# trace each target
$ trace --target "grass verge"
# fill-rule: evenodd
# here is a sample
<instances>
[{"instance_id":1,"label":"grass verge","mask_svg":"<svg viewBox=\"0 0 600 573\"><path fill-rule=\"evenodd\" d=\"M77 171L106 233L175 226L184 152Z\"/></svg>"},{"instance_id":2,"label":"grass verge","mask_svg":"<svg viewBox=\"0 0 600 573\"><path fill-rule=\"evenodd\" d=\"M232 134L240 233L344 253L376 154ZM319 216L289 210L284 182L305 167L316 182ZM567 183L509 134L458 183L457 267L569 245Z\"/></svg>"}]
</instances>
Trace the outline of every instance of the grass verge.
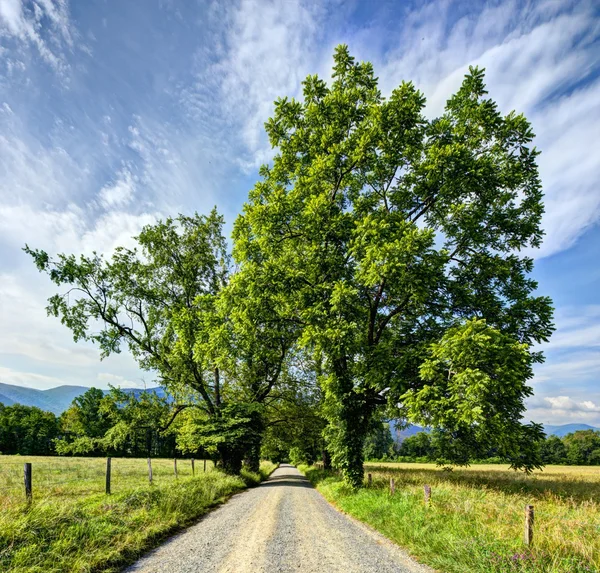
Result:
<instances>
[{"instance_id":1,"label":"grass verge","mask_svg":"<svg viewBox=\"0 0 600 573\"><path fill-rule=\"evenodd\" d=\"M413 464L388 464L365 468L373 477L372 486L356 491L351 490L333 473L306 466L300 468L326 499L343 511L366 523L406 549L422 562L447 573L514 573L588 573L600 571L600 471L591 472L584 468L547 468L543 474L526 476L496 466L444 472L432 465L415 468ZM534 546L526 547L523 542L524 522L524 507L533 503L536 512ZM427 507L424 502L424 483L432 487L432 501ZM389 479L395 478L396 492L392 497L389 492Z\"/></svg>"},{"instance_id":2,"label":"grass verge","mask_svg":"<svg viewBox=\"0 0 600 573\"><path fill-rule=\"evenodd\" d=\"M194 477L184 478L164 485L144 486L110 496L98 494L72 499L50 497L35 501L31 506L24 505L7 507L0 515L0 571L13 573L116 572L172 533L192 523L214 506L224 501L233 494L258 483L278 466L269 462L262 462L260 474L243 472L242 476L228 476L218 471L213 471Z\"/></svg>"}]
</instances>

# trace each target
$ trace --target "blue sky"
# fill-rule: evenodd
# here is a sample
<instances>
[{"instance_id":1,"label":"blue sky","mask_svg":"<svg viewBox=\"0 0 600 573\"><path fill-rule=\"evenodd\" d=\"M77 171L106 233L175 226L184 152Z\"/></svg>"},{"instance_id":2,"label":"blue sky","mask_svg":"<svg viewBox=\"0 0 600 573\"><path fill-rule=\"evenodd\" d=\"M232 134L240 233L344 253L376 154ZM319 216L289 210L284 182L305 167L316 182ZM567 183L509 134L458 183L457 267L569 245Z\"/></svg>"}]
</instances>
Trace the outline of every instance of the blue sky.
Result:
<instances>
[{"instance_id":1,"label":"blue sky","mask_svg":"<svg viewBox=\"0 0 600 573\"><path fill-rule=\"evenodd\" d=\"M545 423L585 422L600 425L600 187L600 15L597 2L542 1L538 2L367 2L249 1L229 2L14 0L0 0L0 382L43 388L66 384L106 387L109 383L131 386L153 381L125 353L100 362L95 348L73 343L65 328L45 316L44 305L52 288L20 250L25 243L54 252L109 252L158 217L180 212L205 211L217 204L230 225L257 177L257 167L272 155L262 127L276 97L299 94L301 80L311 72L328 78L332 53L338 43L347 43L356 58L373 61L384 94L404 80L413 80L427 97L427 115L438 115L471 63L486 67L488 89L503 111L523 111L532 122L542 154L539 161L546 196L545 243L536 255L540 291L555 299L557 332L545 349L548 361L537 369L527 417Z\"/></svg>"}]
</instances>

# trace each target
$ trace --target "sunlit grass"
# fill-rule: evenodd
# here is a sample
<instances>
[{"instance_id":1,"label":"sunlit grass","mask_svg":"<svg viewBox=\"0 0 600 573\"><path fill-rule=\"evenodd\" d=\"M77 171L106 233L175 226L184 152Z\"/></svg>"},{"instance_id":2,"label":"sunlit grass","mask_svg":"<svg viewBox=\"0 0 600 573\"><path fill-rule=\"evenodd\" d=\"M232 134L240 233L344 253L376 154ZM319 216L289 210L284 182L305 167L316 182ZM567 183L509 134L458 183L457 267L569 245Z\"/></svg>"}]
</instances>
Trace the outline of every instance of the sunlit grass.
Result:
<instances>
[{"instance_id":1,"label":"sunlit grass","mask_svg":"<svg viewBox=\"0 0 600 573\"><path fill-rule=\"evenodd\" d=\"M73 458L30 456L0 456L0 508L25 501L24 478L24 462L32 462L32 485L34 500L51 497L75 497L105 492L106 458ZM111 462L111 492L116 493L150 484L147 459L129 458L113 458ZM177 479L175 475L173 459L152 459L153 484L159 485L192 476L191 460L177 459ZM199 476L204 470L204 460L195 460L195 475ZM207 471L212 471L213 462L207 459L206 466Z\"/></svg>"},{"instance_id":2,"label":"sunlit grass","mask_svg":"<svg viewBox=\"0 0 600 573\"><path fill-rule=\"evenodd\" d=\"M444 572L506 572L513 571L555 573L580 573L600 570L600 468L551 466L529 476L494 465L485 466L479 465L447 472L428 464L381 464L367 464L364 471L373 475L372 487L353 492L343 485L339 477L318 470L306 468L307 474L325 496L343 510L366 522L409 550L424 562ZM534 543L531 548L524 545L524 511L527 504L535 505ZM432 487L432 503L425 507L424 484ZM390 496L389 481L393 476L396 486L396 495Z\"/></svg>"},{"instance_id":3,"label":"sunlit grass","mask_svg":"<svg viewBox=\"0 0 600 573\"><path fill-rule=\"evenodd\" d=\"M33 458L0 456L0 484L4 488L0 502L0 571L19 573L47 573L117 571L169 534L191 523L214 506L248 485L255 485L277 466L268 462L261 463L261 475L244 471L241 477L228 476L209 466L204 474L202 462L196 461L196 476L191 476L191 462L178 461L178 479L174 476L173 460L153 460L153 485L148 484L147 463L145 459L112 459L112 496L104 494L105 458ZM26 460L33 463L33 501L28 505L25 500L23 481L23 464Z\"/></svg>"}]
</instances>

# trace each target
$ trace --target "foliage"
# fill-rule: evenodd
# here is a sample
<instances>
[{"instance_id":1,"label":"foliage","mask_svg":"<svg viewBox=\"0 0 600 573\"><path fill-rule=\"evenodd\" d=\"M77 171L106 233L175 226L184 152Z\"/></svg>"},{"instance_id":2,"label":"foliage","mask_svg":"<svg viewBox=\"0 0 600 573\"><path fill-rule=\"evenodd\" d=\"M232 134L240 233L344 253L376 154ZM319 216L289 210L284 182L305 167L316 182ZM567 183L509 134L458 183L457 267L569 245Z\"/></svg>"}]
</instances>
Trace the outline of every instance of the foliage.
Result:
<instances>
[{"instance_id":1,"label":"foliage","mask_svg":"<svg viewBox=\"0 0 600 573\"><path fill-rule=\"evenodd\" d=\"M277 304L278 320L301 325L299 343L314 354L321 367L319 379L324 395L322 412L328 422L325 433L334 463L354 488L362 483L363 446L373 413L381 403L392 409L404 393L427 385L418 372L431 344L439 341L447 329L477 316L519 345L546 340L552 331L550 300L534 294L537 284L529 277L534 261L518 251L541 244L542 191L536 163L537 151L528 147L534 137L526 118L513 112L503 117L492 100L487 99L482 70L471 68L458 92L449 99L442 117L429 121L423 116L424 96L410 83L402 83L386 100L381 96L371 63L356 63L344 45L335 51L332 84L310 75L303 83L303 101L280 98L266 127L272 146L278 150L271 165L260 168L261 180L255 186L234 227L234 256L242 269L249 269ZM493 419L495 429L518 431L504 451L518 467L536 466L534 451L526 450L522 438L537 433L536 427L519 427L514 415L524 394L523 379L505 378L518 387L504 390L515 399ZM464 448L445 451L450 460L466 460ZM452 420L453 428L470 424L470 416ZM531 361L541 361L541 354L527 350Z\"/></svg>"},{"instance_id":2,"label":"foliage","mask_svg":"<svg viewBox=\"0 0 600 573\"><path fill-rule=\"evenodd\" d=\"M600 465L600 432L589 430L580 430L561 438L557 436L549 436L539 443L539 456L543 464L560 465ZM440 434L434 431L430 433L420 432L403 440L397 450L396 461L413 462L439 462L444 460L440 451L445 445L444 441L440 442ZM490 463L505 464L506 458L498 455L498 449L494 447L487 450L480 449L477 445L477 456L472 459L472 463ZM373 455L370 459L376 459Z\"/></svg>"},{"instance_id":3,"label":"foliage","mask_svg":"<svg viewBox=\"0 0 600 573\"><path fill-rule=\"evenodd\" d=\"M111 420L111 429L100 437L101 432L90 431L71 441L67 438L58 445L61 452L86 452L95 447L109 451L126 449L134 455L140 455L144 447L148 455L157 449L156 441L181 412L189 408L198 409L198 414L185 417L181 444L185 451L211 451L227 471L238 474L244 457L254 471L258 471L260 445L264 428L263 405L279 380L290 344L290 332L285 323L272 321L266 291L246 272L239 273L229 284L229 256L222 232L223 220L214 209L209 216L180 216L145 227L136 239L136 249L118 248L109 260L95 254L91 257L60 254L54 261L45 251L25 248L41 271L47 272L54 283L71 289L49 299L48 313L61 319L62 323L72 330L75 340L89 340L99 345L102 358L119 351L124 344L141 367L155 374L173 397L172 413L159 399L146 397L143 409L124 395L119 398L121 404L105 409ZM80 417L73 421L71 434L76 435L84 407L82 403L75 408Z\"/></svg>"},{"instance_id":4,"label":"foliage","mask_svg":"<svg viewBox=\"0 0 600 573\"><path fill-rule=\"evenodd\" d=\"M563 440L566 450L566 458L568 463L574 465L587 464L600 465L600 432L591 430L584 430L575 432L566 436Z\"/></svg>"},{"instance_id":5,"label":"foliage","mask_svg":"<svg viewBox=\"0 0 600 573\"><path fill-rule=\"evenodd\" d=\"M533 393L526 383L533 375L531 366L533 359L527 347L488 325L485 320L474 319L459 327L449 329L440 341L431 345L430 355L420 366L421 388L408 390L402 397L408 418L422 425L434 428L440 463L452 462L467 463L472 459L482 458L485 452L495 448L497 456L510 461L512 468L530 470L541 467L539 444L543 437L543 427L537 424L522 425L521 420L525 409L524 399Z\"/></svg>"},{"instance_id":6,"label":"foliage","mask_svg":"<svg viewBox=\"0 0 600 573\"><path fill-rule=\"evenodd\" d=\"M395 444L391 434L389 424L381 422L375 424L371 430L367 435L363 449L364 457L367 460L376 460L393 459L395 452Z\"/></svg>"},{"instance_id":7,"label":"foliage","mask_svg":"<svg viewBox=\"0 0 600 573\"><path fill-rule=\"evenodd\" d=\"M111 388L107 394L95 389L89 390L81 397L75 399L72 405L61 418L62 433L64 437L56 441L56 452L60 455L104 455L136 457L142 456L151 457L167 456L172 458L175 454L175 439L173 422L179 407L172 405L170 395L159 396L155 391L145 391L136 393L123 391L117 388Z\"/></svg>"},{"instance_id":8,"label":"foliage","mask_svg":"<svg viewBox=\"0 0 600 573\"><path fill-rule=\"evenodd\" d=\"M0 453L7 455L13 454L32 455L47 455L53 452L53 441L57 437L59 429L58 420L53 413L44 411L36 407L31 407L18 404L6 406L0 403Z\"/></svg>"},{"instance_id":9,"label":"foliage","mask_svg":"<svg viewBox=\"0 0 600 573\"><path fill-rule=\"evenodd\" d=\"M541 457L544 464L562 464L566 459L567 451L563 440L557 436L549 436L541 445Z\"/></svg>"},{"instance_id":10,"label":"foliage","mask_svg":"<svg viewBox=\"0 0 600 573\"><path fill-rule=\"evenodd\" d=\"M266 430L261 452L262 458L280 462L289 461L295 465L299 461L312 463L323 455L324 444L322 434L326 422L320 413L322 404L322 394L316 380L315 365L302 354L298 352L292 365L281 379L278 389L269 402L266 420Z\"/></svg>"},{"instance_id":11,"label":"foliage","mask_svg":"<svg viewBox=\"0 0 600 573\"><path fill-rule=\"evenodd\" d=\"M103 437L111 426L111 422L106 413L100 409L105 396L101 389L91 388L82 395L74 399L72 404L59 418L62 438L56 442L57 453L62 454L72 453L78 455L84 454L89 455L104 453L100 446L98 439Z\"/></svg>"},{"instance_id":12,"label":"foliage","mask_svg":"<svg viewBox=\"0 0 600 573\"><path fill-rule=\"evenodd\" d=\"M428 458L433 461L436 457L436 451L434 448L430 434L423 432L419 432L413 436L410 436L404 439L401 444L398 452L400 456L413 457L411 458L424 457Z\"/></svg>"}]
</instances>

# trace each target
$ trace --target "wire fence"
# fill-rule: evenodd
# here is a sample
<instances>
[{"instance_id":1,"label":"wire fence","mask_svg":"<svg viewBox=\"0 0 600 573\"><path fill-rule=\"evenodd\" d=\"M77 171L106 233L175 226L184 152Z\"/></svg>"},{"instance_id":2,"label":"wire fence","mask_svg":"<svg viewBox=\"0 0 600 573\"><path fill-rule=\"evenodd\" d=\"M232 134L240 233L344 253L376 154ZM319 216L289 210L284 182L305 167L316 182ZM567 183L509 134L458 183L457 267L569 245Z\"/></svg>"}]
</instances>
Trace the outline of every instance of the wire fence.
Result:
<instances>
[{"instance_id":1,"label":"wire fence","mask_svg":"<svg viewBox=\"0 0 600 573\"><path fill-rule=\"evenodd\" d=\"M68 497L117 493L144 486L159 485L200 476L214 469L212 461L203 459L163 458L48 458L19 456L19 460L0 457L0 505L9 505L54 497Z\"/></svg>"}]
</instances>

